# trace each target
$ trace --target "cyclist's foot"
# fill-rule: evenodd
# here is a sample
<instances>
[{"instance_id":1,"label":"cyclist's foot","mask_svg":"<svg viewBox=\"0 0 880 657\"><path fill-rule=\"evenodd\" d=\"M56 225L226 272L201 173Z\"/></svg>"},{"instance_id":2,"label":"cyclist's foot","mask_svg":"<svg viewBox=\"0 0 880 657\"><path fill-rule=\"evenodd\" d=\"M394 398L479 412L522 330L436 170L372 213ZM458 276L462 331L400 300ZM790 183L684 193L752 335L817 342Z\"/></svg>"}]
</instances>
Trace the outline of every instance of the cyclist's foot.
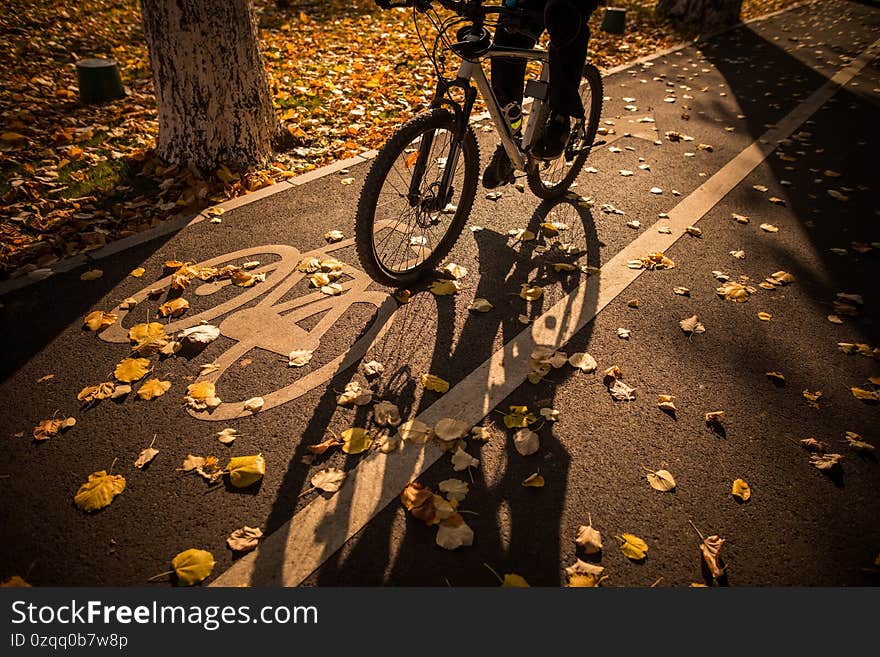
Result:
<instances>
[{"instance_id":1,"label":"cyclist's foot","mask_svg":"<svg viewBox=\"0 0 880 657\"><path fill-rule=\"evenodd\" d=\"M490 161L483 174L482 184L487 189L493 189L497 187L515 182L514 169L506 152L502 145L498 145Z\"/></svg>"},{"instance_id":2,"label":"cyclist's foot","mask_svg":"<svg viewBox=\"0 0 880 657\"><path fill-rule=\"evenodd\" d=\"M571 123L568 116L552 112L541 136L533 149L534 156L540 159L551 160L560 156L564 151L567 144L571 130Z\"/></svg>"}]
</instances>

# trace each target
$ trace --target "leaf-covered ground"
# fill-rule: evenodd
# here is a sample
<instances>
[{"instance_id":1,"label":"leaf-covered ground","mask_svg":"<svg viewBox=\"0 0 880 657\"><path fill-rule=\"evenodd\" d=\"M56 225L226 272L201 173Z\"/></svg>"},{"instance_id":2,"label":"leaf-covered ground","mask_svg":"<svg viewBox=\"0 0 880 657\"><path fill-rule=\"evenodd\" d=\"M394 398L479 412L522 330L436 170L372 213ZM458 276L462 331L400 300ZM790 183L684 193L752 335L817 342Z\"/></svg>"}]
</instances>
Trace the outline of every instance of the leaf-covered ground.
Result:
<instances>
[{"instance_id":1,"label":"leaf-covered ground","mask_svg":"<svg viewBox=\"0 0 880 657\"><path fill-rule=\"evenodd\" d=\"M108 242L153 227L163 220L190 215L212 203L253 191L271 183L380 145L394 127L419 108L433 87L433 72L413 31L410 11L378 11L371 0L331 0L280 9L271 0L256 0L263 49L277 111L294 138L294 148L263 167L239 176L203 179L192 172L161 164L152 153L158 128L149 63L137 0L82 0L78 1L10 0L0 7L0 54L7 63L0 75L0 278L25 274L67 256L99 248ZM615 4L628 7L626 35L616 36L600 31L601 9L592 19L591 61L604 68L630 61L693 36L653 17L654 0L626 0ZM128 97L103 106L83 106L79 103L75 61L87 57L108 57L119 62ZM796 0L745 0L742 15L749 18L795 4Z\"/></svg>"}]
</instances>

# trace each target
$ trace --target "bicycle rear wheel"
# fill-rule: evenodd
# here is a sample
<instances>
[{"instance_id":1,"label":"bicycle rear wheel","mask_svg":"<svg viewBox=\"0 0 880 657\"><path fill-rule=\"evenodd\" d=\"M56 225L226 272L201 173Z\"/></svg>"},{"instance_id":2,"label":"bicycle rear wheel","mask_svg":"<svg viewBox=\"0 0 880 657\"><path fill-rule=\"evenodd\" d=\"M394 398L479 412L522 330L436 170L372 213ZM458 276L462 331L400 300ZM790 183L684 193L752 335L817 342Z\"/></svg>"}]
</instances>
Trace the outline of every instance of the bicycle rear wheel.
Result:
<instances>
[{"instance_id":1,"label":"bicycle rear wheel","mask_svg":"<svg viewBox=\"0 0 880 657\"><path fill-rule=\"evenodd\" d=\"M461 233L474 201L478 181L479 153L475 135L469 126L461 140L456 139L453 114L444 109L433 109L415 116L401 127L380 150L364 182L358 206L355 227L355 242L359 259L366 273L376 281L391 286L409 285L430 274L449 252ZM447 168L451 180L445 193L441 193Z\"/></svg>"},{"instance_id":2,"label":"bicycle rear wheel","mask_svg":"<svg viewBox=\"0 0 880 657\"><path fill-rule=\"evenodd\" d=\"M574 130L568 145L563 154L554 160L546 161L530 157L527 166L527 178L531 191L541 199L555 199L564 195L580 172L588 156L590 145L595 141L602 109L603 97L603 88L601 76L598 69L591 64L587 64L584 69L579 92L585 113L583 130ZM546 117L538 117L542 119L541 126Z\"/></svg>"}]
</instances>

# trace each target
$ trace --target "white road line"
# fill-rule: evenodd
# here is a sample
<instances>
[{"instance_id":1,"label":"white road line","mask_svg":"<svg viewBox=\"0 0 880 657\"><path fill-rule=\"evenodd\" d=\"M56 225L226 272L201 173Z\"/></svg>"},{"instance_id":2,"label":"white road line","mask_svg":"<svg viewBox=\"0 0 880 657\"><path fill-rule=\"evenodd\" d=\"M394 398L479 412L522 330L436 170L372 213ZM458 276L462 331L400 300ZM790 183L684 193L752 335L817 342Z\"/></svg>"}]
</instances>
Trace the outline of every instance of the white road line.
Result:
<instances>
[{"instance_id":1,"label":"white road line","mask_svg":"<svg viewBox=\"0 0 880 657\"><path fill-rule=\"evenodd\" d=\"M764 160L778 141L789 137L809 117L868 64L880 43L879 39L819 89L670 211L668 218L657 222L603 266L599 275L590 278L556 304L416 418L430 425L445 417L454 417L475 425L525 381L529 370L528 356L537 345L561 347L642 274L642 270L628 269L627 262L652 252L666 250ZM432 443L420 448L409 446L403 452L389 455L373 452L351 472L342 488L333 497L316 499L265 540L257 550L240 559L213 582L211 586L297 586L400 494L401 490L440 458L443 452ZM670 226L672 235L661 234L655 229L661 225Z\"/></svg>"}]
</instances>

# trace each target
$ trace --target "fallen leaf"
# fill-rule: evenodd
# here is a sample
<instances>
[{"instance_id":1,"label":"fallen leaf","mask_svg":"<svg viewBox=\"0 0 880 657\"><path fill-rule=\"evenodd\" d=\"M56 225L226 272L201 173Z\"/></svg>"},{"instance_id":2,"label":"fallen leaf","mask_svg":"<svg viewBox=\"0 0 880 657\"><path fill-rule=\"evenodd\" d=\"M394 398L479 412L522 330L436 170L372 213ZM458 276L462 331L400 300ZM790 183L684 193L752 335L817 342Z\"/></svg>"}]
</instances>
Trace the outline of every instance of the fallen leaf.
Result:
<instances>
[{"instance_id":1,"label":"fallen leaf","mask_svg":"<svg viewBox=\"0 0 880 657\"><path fill-rule=\"evenodd\" d=\"M312 486L324 492L333 493L338 491L341 487L346 477L346 472L336 468L329 468L320 471L313 475L310 480Z\"/></svg>"},{"instance_id":2,"label":"fallen leaf","mask_svg":"<svg viewBox=\"0 0 880 657\"><path fill-rule=\"evenodd\" d=\"M425 388L442 394L448 391L450 386L450 383L433 374L423 374L421 377L421 383Z\"/></svg>"},{"instance_id":3,"label":"fallen leaf","mask_svg":"<svg viewBox=\"0 0 880 657\"><path fill-rule=\"evenodd\" d=\"M176 317L182 315L190 306L188 301L182 297L178 297L178 298L168 301L160 305L158 311L160 316L165 317Z\"/></svg>"},{"instance_id":4,"label":"fallen leaf","mask_svg":"<svg viewBox=\"0 0 880 657\"><path fill-rule=\"evenodd\" d=\"M467 422L452 418L444 418L437 422L434 428L434 434L439 440L447 442L461 439L469 433L471 427Z\"/></svg>"},{"instance_id":5,"label":"fallen leaf","mask_svg":"<svg viewBox=\"0 0 880 657\"><path fill-rule=\"evenodd\" d=\"M0 588L31 588L31 585L25 581L21 576L14 575L1 582L0 583Z\"/></svg>"},{"instance_id":6,"label":"fallen leaf","mask_svg":"<svg viewBox=\"0 0 880 657\"><path fill-rule=\"evenodd\" d=\"M114 371L114 375L117 380L126 383L132 383L141 379L150 371L150 361L145 358L127 358L118 363Z\"/></svg>"},{"instance_id":7,"label":"fallen leaf","mask_svg":"<svg viewBox=\"0 0 880 657\"><path fill-rule=\"evenodd\" d=\"M631 330L624 328L618 328L617 331L618 338L628 340L631 334Z\"/></svg>"},{"instance_id":8,"label":"fallen leaf","mask_svg":"<svg viewBox=\"0 0 880 657\"><path fill-rule=\"evenodd\" d=\"M471 456L460 447L456 448L451 460L454 471L462 471L471 467L477 467L479 464L479 460Z\"/></svg>"},{"instance_id":9,"label":"fallen leaf","mask_svg":"<svg viewBox=\"0 0 880 657\"><path fill-rule=\"evenodd\" d=\"M398 407L393 403L386 401L381 401L373 407L374 422L379 426L398 426L401 422L401 417Z\"/></svg>"},{"instance_id":10,"label":"fallen leaf","mask_svg":"<svg viewBox=\"0 0 880 657\"><path fill-rule=\"evenodd\" d=\"M343 440L342 451L351 455L361 453L369 449L373 443L373 439L370 433L365 428L348 428L340 434Z\"/></svg>"},{"instance_id":11,"label":"fallen leaf","mask_svg":"<svg viewBox=\"0 0 880 657\"><path fill-rule=\"evenodd\" d=\"M540 442L538 434L527 428L522 428L515 433L513 437L515 449L520 454L524 456L528 456L537 452L540 446Z\"/></svg>"},{"instance_id":12,"label":"fallen leaf","mask_svg":"<svg viewBox=\"0 0 880 657\"><path fill-rule=\"evenodd\" d=\"M198 346L203 346L209 344L218 338L220 334L220 330L218 327L208 324L199 325L186 329L180 333L178 337L181 343L185 345Z\"/></svg>"},{"instance_id":13,"label":"fallen leaf","mask_svg":"<svg viewBox=\"0 0 880 657\"><path fill-rule=\"evenodd\" d=\"M227 464L224 470L229 476L229 481L231 485L237 488L245 488L257 482L263 478L266 468L265 460L261 453L256 455L232 457Z\"/></svg>"},{"instance_id":14,"label":"fallen leaf","mask_svg":"<svg viewBox=\"0 0 880 657\"><path fill-rule=\"evenodd\" d=\"M445 493L446 493L448 499L460 502L464 500L469 491L469 486L467 482L454 478L441 481L438 485L438 489Z\"/></svg>"},{"instance_id":15,"label":"fallen leaf","mask_svg":"<svg viewBox=\"0 0 880 657\"><path fill-rule=\"evenodd\" d=\"M290 367L303 367L307 365L312 358L312 349L296 349L287 355L287 365Z\"/></svg>"},{"instance_id":16,"label":"fallen leaf","mask_svg":"<svg viewBox=\"0 0 880 657\"><path fill-rule=\"evenodd\" d=\"M658 397L658 407L662 410L671 412L675 413L676 409L674 402L675 397L671 395L659 394Z\"/></svg>"},{"instance_id":17,"label":"fallen leaf","mask_svg":"<svg viewBox=\"0 0 880 657\"><path fill-rule=\"evenodd\" d=\"M844 434L849 447L855 451L862 453L873 453L875 450L875 446L870 443L861 440L861 436L854 432L848 431Z\"/></svg>"},{"instance_id":18,"label":"fallen leaf","mask_svg":"<svg viewBox=\"0 0 880 657\"><path fill-rule=\"evenodd\" d=\"M238 430L231 428L226 428L216 433L218 439L222 444L227 445L231 444L235 441L238 436Z\"/></svg>"},{"instance_id":19,"label":"fallen leaf","mask_svg":"<svg viewBox=\"0 0 880 657\"><path fill-rule=\"evenodd\" d=\"M332 243L340 241L344 239L344 235L342 231L336 230L331 230L324 234L324 239L329 242Z\"/></svg>"},{"instance_id":20,"label":"fallen leaf","mask_svg":"<svg viewBox=\"0 0 880 657\"><path fill-rule=\"evenodd\" d=\"M529 587L528 582L521 575L509 573L504 575L504 577L501 586L506 587L520 588Z\"/></svg>"},{"instance_id":21,"label":"fallen leaf","mask_svg":"<svg viewBox=\"0 0 880 657\"><path fill-rule=\"evenodd\" d=\"M430 291L436 296L443 296L454 295L461 289L461 285L457 280L449 279L443 279L441 280L435 280L430 287Z\"/></svg>"},{"instance_id":22,"label":"fallen leaf","mask_svg":"<svg viewBox=\"0 0 880 657\"><path fill-rule=\"evenodd\" d=\"M473 545L474 532L463 520L460 515L456 513L453 516L442 521L439 526L436 538L436 544L441 547L448 550L458 549L458 547L469 546Z\"/></svg>"},{"instance_id":23,"label":"fallen leaf","mask_svg":"<svg viewBox=\"0 0 880 657\"><path fill-rule=\"evenodd\" d=\"M226 541L229 548L238 552L247 552L256 548L263 535L262 529L249 527L245 526L232 532Z\"/></svg>"},{"instance_id":24,"label":"fallen leaf","mask_svg":"<svg viewBox=\"0 0 880 657\"><path fill-rule=\"evenodd\" d=\"M413 481L408 484L401 493L400 498L402 503L407 510L411 512L414 517L428 524L432 524L435 521L436 511L434 504L434 495L430 489L417 482Z\"/></svg>"},{"instance_id":25,"label":"fallen leaf","mask_svg":"<svg viewBox=\"0 0 880 657\"><path fill-rule=\"evenodd\" d=\"M862 401L873 402L880 400L880 391L871 391L856 387L851 387L850 389L853 397Z\"/></svg>"},{"instance_id":26,"label":"fallen leaf","mask_svg":"<svg viewBox=\"0 0 880 657\"><path fill-rule=\"evenodd\" d=\"M418 420L408 420L400 425L398 429L398 434L402 440L420 444L424 444L433 437L433 429L426 424Z\"/></svg>"},{"instance_id":27,"label":"fallen leaf","mask_svg":"<svg viewBox=\"0 0 880 657\"><path fill-rule=\"evenodd\" d=\"M809 438L801 439L800 443L805 450L812 452L819 453L823 453L827 451L828 447L825 443L814 438L810 437Z\"/></svg>"},{"instance_id":28,"label":"fallen leaf","mask_svg":"<svg viewBox=\"0 0 880 657\"><path fill-rule=\"evenodd\" d=\"M844 457L840 454L834 453L813 453L810 458L810 463L818 469L825 471L831 470L838 466L840 462Z\"/></svg>"},{"instance_id":29,"label":"fallen leaf","mask_svg":"<svg viewBox=\"0 0 880 657\"><path fill-rule=\"evenodd\" d=\"M221 399L215 395L215 384L210 381L203 381L188 385L187 394L184 398L185 403L191 408L198 410L203 410L207 408L214 408L220 405Z\"/></svg>"},{"instance_id":30,"label":"fallen leaf","mask_svg":"<svg viewBox=\"0 0 880 657\"><path fill-rule=\"evenodd\" d=\"M784 374L776 371L768 372L767 371L766 375L770 380L779 385L784 384L785 382L785 378Z\"/></svg>"},{"instance_id":31,"label":"fallen leaf","mask_svg":"<svg viewBox=\"0 0 880 657\"><path fill-rule=\"evenodd\" d=\"M94 269L85 272L80 275L80 280L85 281L89 281L96 280L102 277L104 272L99 269Z\"/></svg>"},{"instance_id":32,"label":"fallen leaf","mask_svg":"<svg viewBox=\"0 0 880 657\"><path fill-rule=\"evenodd\" d=\"M151 400L164 394L172 385L170 381L162 381L157 378L148 379L137 391L137 395L144 400Z\"/></svg>"},{"instance_id":33,"label":"fallen leaf","mask_svg":"<svg viewBox=\"0 0 880 657\"><path fill-rule=\"evenodd\" d=\"M777 205L784 206L786 205L786 201L783 199L778 197L772 196L768 199L769 202ZM775 231L768 231L771 232L778 232L774 230ZM763 228L763 224L761 227Z\"/></svg>"},{"instance_id":34,"label":"fallen leaf","mask_svg":"<svg viewBox=\"0 0 880 657\"><path fill-rule=\"evenodd\" d=\"M777 233L779 230L777 226L768 223L764 223L759 226L761 230L770 233Z\"/></svg>"},{"instance_id":35,"label":"fallen leaf","mask_svg":"<svg viewBox=\"0 0 880 657\"><path fill-rule=\"evenodd\" d=\"M116 314L100 311L93 311L84 318L83 325L87 329L94 332L97 332L112 325L118 319Z\"/></svg>"},{"instance_id":36,"label":"fallen leaf","mask_svg":"<svg viewBox=\"0 0 880 657\"><path fill-rule=\"evenodd\" d=\"M716 293L723 298L727 300L739 303L747 301L749 297L756 289L748 287L733 281L728 281L716 289Z\"/></svg>"},{"instance_id":37,"label":"fallen leaf","mask_svg":"<svg viewBox=\"0 0 880 657\"><path fill-rule=\"evenodd\" d=\"M41 377L36 380L37 383L43 383L52 379L56 375L52 374L48 374Z\"/></svg>"},{"instance_id":38,"label":"fallen leaf","mask_svg":"<svg viewBox=\"0 0 880 657\"><path fill-rule=\"evenodd\" d=\"M371 390L362 388L360 384L356 381L352 381L345 385L344 390L337 399L337 403L341 405L348 405L352 404L362 406L371 403L373 394Z\"/></svg>"},{"instance_id":39,"label":"fallen leaf","mask_svg":"<svg viewBox=\"0 0 880 657\"><path fill-rule=\"evenodd\" d=\"M736 221L737 223L741 224L745 224L749 223L749 218L746 216L742 214L737 214L735 211L732 216Z\"/></svg>"},{"instance_id":40,"label":"fallen leaf","mask_svg":"<svg viewBox=\"0 0 880 657\"><path fill-rule=\"evenodd\" d=\"M646 542L634 534L625 533L616 537L622 541L620 548L624 555L628 558L637 561L641 560L645 558L648 550L648 546Z\"/></svg>"},{"instance_id":41,"label":"fallen leaf","mask_svg":"<svg viewBox=\"0 0 880 657\"><path fill-rule=\"evenodd\" d=\"M453 262L449 262L443 267L441 271L456 280L463 278L467 275L468 271L466 268Z\"/></svg>"},{"instance_id":42,"label":"fallen leaf","mask_svg":"<svg viewBox=\"0 0 880 657\"><path fill-rule=\"evenodd\" d=\"M522 487L533 487L537 488L544 487L545 483L543 476L536 472L531 475L525 479L522 483Z\"/></svg>"},{"instance_id":43,"label":"fallen leaf","mask_svg":"<svg viewBox=\"0 0 880 657\"><path fill-rule=\"evenodd\" d=\"M588 373L593 372L597 369L598 365L595 359L590 354L582 352L578 352L573 354L569 357L568 362L574 367Z\"/></svg>"},{"instance_id":44,"label":"fallen leaf","mask_svg":"<svg viewBox=\"0 0 880 657\"><path fill-rule=\"evenodd\" d=\"M633 401L636 399L635 394L635 388L628 385L619 379L615 379L608 388L610 395L611 393L612 398L618 401Z\"/></svg>"},{"instance_id":45,"label":"fallen leaf","mask_svg":"<svg viewBox=\"0 0 880 657\"><path fill-rule=\"evenodd\" d=\"M689 289L685 287L673 287L673 293L680 296L684 296L689 297L691 293Z\"/></svg>"},{"instance_id":46,"label":"fallen leaf","mask_svg":"<svg viewBox=\"0 0 880 657\"><path fill-rule=\"evenodd\" d=\"M724 574L725 566L721 557L720 552L726 540L717 535L713 535L701 540L700 548L701 554L705 563L714 579L720 579Z\"/></svg>"},{"instance_id":47,"label":"fallen leaf","mask_svg":"<svg viewBox=\"0 0 880 657\"><path fill-rule=\"evenodd\" d=\"M543 407L539 410L539 414L548 422L553 422L558 421L560 413L557 409L547 407Z\"/></svg>"},{"instance_id":48,"label":"fallen leaf","mask_svg":"<svg viewBox=\"0 0 880 657\"><path fill-rule=\"evenodd\" d=\"M244 402L243 406L244 410L249 412L256 413L260 411L263 407L265 402L262 397L257 396L249 399Z\"/></svg>"},{"instance_id":49,"label":"fallen leaf","mask_svg":"<svg viewBox=\"0 0 880 657\"><path fill-rule=\"evenodd\" d=\"M159 454L159 450L151 446L142 450L134 463L134 466L140 469L144 468L148 464Z\"/></svg>"},{"instance_id":50,"label":"fallen leaf","mask_svg":"<svg viewBox=\"0 0 880 657\"><path fill-rule=\"evenodd\" d=\"M522 283L519 295L522 298L529 301L535 301L541 298L543 294L543 288L539 286L530 286L526 283Z\"/></svg>"},{"instance_id":51,"label":"fallen leaf","mask_svg":"<svg viewBox=\"0 0 880 657\"><path fill-rule=\"evenodd\" d=\"M507 428L525 428L537 421L537 416L529 410L527 406L515 405L511 405L508 412L504 417L504 423Z\"/></svg>"},{"instance_id":52,"label":"fallen leaf","mask_svg":"<svg viewBox=\"0 0 880 657\"><path fill-rule=\"evenodd\" d=\"M745 502L749 500L751 496L751 490L748 484L742 479L737 478L733 483L731 493L733 496L738 498L742 501Z\"/></svg>"},{"instance_id":53,"label":"fallen leaf","mask_svg":"<svg viewBox=\"0 0 880 657\"><path fill-rule=\"evenodd\" d=\"M172 561L172 567L177 578L177 583L187 586L191 586L200 583L210 575L214 567L215 563L212 553L204 550L194 549L189 549L176 555Z\"/></svg>"},{"instance_id":54,"label":"fallen leaf","mask_svg":"<svg viewBox=\"0 0 880 657\"><path fill-rule=\"evenodd\" d=\"M578 528L575 541L578 547L582 549L584 553L589 555L601 552L603 548L601 533L597 530L593 528L591 523L585 526L581 524Z\"/></svg>"},{"instance_id":55,"label":"fallen leaf","mask_svg":"<svg viewBox=\"0 0 880 657\"><path fill-rule=\"evenodd\" d=\"M688 226L686 229L686 233L695 237L702 237L702 230L694 226Z\"/></svg>"},{"instance_id":56,"label":"fallen leaf","mask_svg":"<svg viewBox=\"0 0 880 657\"><path fill-rule=\"evenodd\" d=\"M757 316L760 320L769 322L772 318L772 315L767 312L761 311L757 313Z\"/></svg>"},{"instance_id":57,"label":"fallen leaf","mask_svg":"<svg viewBox=\"0 0 880 657\"><path fill-rule=\"evenodd\" d=\"M102 400L111 397L115 390L115 384L112 382L104 382L93 386L88 386L82 389L77 395L77 399L86 403Z\"/></svg>"},{"instance_id":58,"label":"fallen leaf","mask_svg":"<svg viewBox=\"0 0 880 657\"><path fill-rule=\"evenodd\" d=\"M111 475L102 470L90 474L87 482L80 487L75 495L74 500L77 507L88 512L96 511L109 505L117 495L124 491L126 479L120 475Z\"/></svg>"},{"instance_id":59,"label":"fallen leaf","mask_svg":"<svg viewBox=\"0 0 880 657\"><path fill-rule=\"evenodd\" d=\"M115 400L123 397L127 395L131 392L131 385L126 384L116 386L113 392L110 396L110 398Z\"/></svg>"},{"instance_id":60,"label":"fallen leaf","mask_svg":"<svg viewBox=\"0 0 880 657\"><path fill-rule=\"evenodd\" d=\"M494 306L487 300L482 298L475 298L473 302L468 306L468 310L479 312L488 312L493 309Z\"/></svg>"},{"instance_id":61,"label":"fallen leaf","mask_svg":"<svg viewBox=\"0 0 880 657\"><path fill-rule=\"evenodd\" d=\"M674 490L676 486L676 483L672 475L669 471L661 469L657 471L652 471L648 470L646 477L651 487L658 491L667 492Z\"/></svg>"},{"instance_id":62,"label":"fallen leaf","mask_svg":"<svg viewBox=\"0 0 880 657\"><path fill-rule=\"evenodd\" d=\"M377 361L373 360L363 364L363 369L365 377L372 377L381 375L385 371L384 365Z\"/></svg>"}]
</instances>

